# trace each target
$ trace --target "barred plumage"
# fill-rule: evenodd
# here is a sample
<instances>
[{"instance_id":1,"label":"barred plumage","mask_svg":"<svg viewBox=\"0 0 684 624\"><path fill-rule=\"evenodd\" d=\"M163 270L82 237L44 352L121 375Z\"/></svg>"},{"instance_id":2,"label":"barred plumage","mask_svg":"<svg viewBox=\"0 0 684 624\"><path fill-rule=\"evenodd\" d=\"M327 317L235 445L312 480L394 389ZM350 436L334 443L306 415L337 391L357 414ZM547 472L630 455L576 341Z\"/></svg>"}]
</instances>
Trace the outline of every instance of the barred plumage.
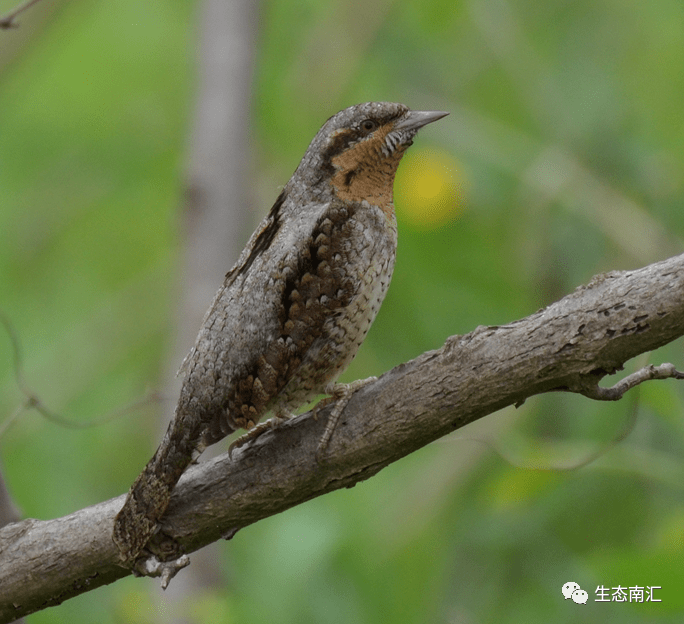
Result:
<instances>
[{"instance_id":1,"label":"barred plumage","mask_svg":"<svg viewBox=\"0 0 684 624\"><path fill-rule=\"evenodd\" d=\"M325 445L353 387L334 383L356 354L377 313L388 288L394 266L397 238L392 192L394 176L401 157L419 128L442 117L447 113L411 111L400 103L372 102L350 107L331 117L317 133L294 174L232 268L206 314L196 342L181 368L185 376L175 415L158 450L134 484L115 522L113 537L126 564L131 566L151 537L167 507L174 486L191 461L208 446L241 428L261 433L266 427L256 425L265 414L272 411L277 422L325 391L341 398L321 445Z\"/></svg>"}]
</instances>

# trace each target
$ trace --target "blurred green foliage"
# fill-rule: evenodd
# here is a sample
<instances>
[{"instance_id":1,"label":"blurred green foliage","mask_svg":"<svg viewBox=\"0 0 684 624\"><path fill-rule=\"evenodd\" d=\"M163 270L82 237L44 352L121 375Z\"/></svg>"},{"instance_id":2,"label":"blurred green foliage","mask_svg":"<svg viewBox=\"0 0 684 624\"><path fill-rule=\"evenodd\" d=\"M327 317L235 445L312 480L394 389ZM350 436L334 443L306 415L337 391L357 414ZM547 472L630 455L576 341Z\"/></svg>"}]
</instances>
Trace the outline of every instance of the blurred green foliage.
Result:
<instances>
[{"instance_id":1,"label":"blurred green foliage","mask_svg":"<svg viewBox=\"0 0 684 624\"><path fill-rule=\"evenodd\" d=\"M409 212L412 182L398 175L399 254L392 287L372 331L345 380L380 373L442 343L447 336L525 316L559 298L600 271L635 268L682 251L684 228L684 6L680 1L422 0L353 2L311 0L297 4L273 0L262 5L253 103L256 215L265 213L324 119L344 106L369 99L399 100L415 108L449 109L451 116L422 132L411 152L449 154L461 194L451 218L423 228ZM597 404L577 396L542 396L488 418L407 458L350 491L338 492L252 526L221 547L223 588L189 597L183 611L196 622L534 623L591 622L680 622L684 613L684 455L683 389L673 381L652 383L619 404ZM34 6L49 13L43 21L21 17L23 31L0 31L0 304L21 338L25 379L51 409L76 422L92 421L158 388L172 338L180 238L177 223L195 81L196 22L194 4L167 0L105 2L82 0ZM26 411L0 438L3 474L25 516L53 518L124 492L159 442L154 410L172 413L173 396L166 401L91 428L69 429ZM150 622L159 608L156 582L129 578L28 618L28 622ZM9 418L23 401L13 376L11 342L0 332L0 419ZM593 602L599 585L657 585L662 602L637 605ZM637 409L637 423L627 439L581 470L557 471L608 445ZM574 580L590 593L584 607L562 599L560 587ZM650 361L683 364L680 341L650 356ZM501 454L472 440L492 440Z\"/></svg>"}]
</instances>

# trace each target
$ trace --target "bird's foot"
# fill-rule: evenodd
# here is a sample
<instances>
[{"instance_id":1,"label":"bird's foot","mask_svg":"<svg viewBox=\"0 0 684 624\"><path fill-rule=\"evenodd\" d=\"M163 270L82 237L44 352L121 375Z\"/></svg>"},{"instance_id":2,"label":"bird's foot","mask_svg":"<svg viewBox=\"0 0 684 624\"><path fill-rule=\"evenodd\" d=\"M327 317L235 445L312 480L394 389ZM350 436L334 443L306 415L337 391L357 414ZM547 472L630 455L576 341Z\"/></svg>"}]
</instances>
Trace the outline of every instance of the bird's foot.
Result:
<instances>
[{"instance_id":1,"label":"bird's foot","mask_svg":"<svg viewBox=\"0 0 684 624\"><path fill-rule=\"evenodd\" d=\"M232 460L232 454L234 450L254 441L257 438L270 429L275 429L294 416L292 413L281 410L271 418L263 422L258 424L250 429L244 434L231 443L228 449L229 456Z\"/></svg>"},{"instance_id":2,"label":"bird's foot","mask_svg":"<svg viewBox=\"0 0 684 624\"><path fill-rule=\"evenodd\" d=\"M340 418L342 413L354 392L366 385L377 380L377 377L372 376L365 379L355 381L347 384L339 383L334 383L328 384L324 390L330 396L321 400L314 408L314 418L317 418L319 410L328 405L335 404L330 414L323 434L321 437L316 453L316 459L319 461L329 442Z\"/></svg>"},{"instance_id":3,"label":"bird's foot","mask_svg":"<svg viewBox=\"0 0 684 624\"><path fill-rule=\"evenodd\" d=\"M161 587L165 590L168 586L172 578L182 569L190 564L190 560L188 556L184 554L172 561L162 562L153 555L146 557L142 557L137 560L133 569L134 576L161 577Z\"/></svg>"}]
</instances>

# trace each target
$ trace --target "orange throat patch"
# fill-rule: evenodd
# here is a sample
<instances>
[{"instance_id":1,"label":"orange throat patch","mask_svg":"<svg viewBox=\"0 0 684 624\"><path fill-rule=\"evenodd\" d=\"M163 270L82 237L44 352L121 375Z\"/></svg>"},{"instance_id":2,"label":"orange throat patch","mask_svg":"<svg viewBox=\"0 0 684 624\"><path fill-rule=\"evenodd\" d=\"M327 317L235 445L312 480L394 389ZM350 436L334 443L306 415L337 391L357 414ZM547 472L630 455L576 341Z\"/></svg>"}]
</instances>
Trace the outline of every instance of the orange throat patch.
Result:
<instances>
[{"instance_id":1,"label":"orange throat patch","mask_svg":"<svg viewBox=\"0 0 684 624\"><path fill-rule=\"evenodd\" d=\"M354 145L340 154L332 158L332 163L336 169L331 181L335 193L341 200L357 202L366 201L380 208L388 218L394 219L393 186L396 170L407 146L398 146L390 156L386 158L381 149L387 135L391 128L389 124L376 130L373 136Z\"/></svg>"}]
</instances>

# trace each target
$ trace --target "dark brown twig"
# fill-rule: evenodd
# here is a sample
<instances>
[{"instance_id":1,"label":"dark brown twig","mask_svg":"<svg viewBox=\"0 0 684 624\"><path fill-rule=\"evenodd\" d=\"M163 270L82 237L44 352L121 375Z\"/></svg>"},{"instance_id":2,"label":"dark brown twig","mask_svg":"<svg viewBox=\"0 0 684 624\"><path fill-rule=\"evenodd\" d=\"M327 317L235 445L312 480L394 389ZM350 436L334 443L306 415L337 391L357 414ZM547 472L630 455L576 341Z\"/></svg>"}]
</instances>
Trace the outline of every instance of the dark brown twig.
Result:
<instances>
[{"instance_id":1,"label":"dark brown twig","mask_svg":"<svg viewBox=\"0 0 684 624\"><path fill-rule=\"evenodd\" d=\"M0 323L4 328L10 340L13 357L13 364L15 381L20 391L26 399L0 424L0 439L18 418L28 410L34 409L46 419L63 427L71 429L81 429L99 426L128 414L137 409L161 400L160 396L154 391L147 392L144 396L122 407L112 411L99 418L84 422L79 422L68 419L49 409L40 398L26 383L23 372L23 356L21 348L21 343L13 324L5 313L0 309Z\"/></svg>"},{"instance_id":2,"label":"dark brown twig","mask_svg":"<svg viewBox=\"0 0 684 624\"><path fill-rule=\"evenodd\" d=\"M15 21L18 15L25 11L41 0L28 0L5 15L0 18L0 29L5 29L16 28L20 25Z\"/></svg>"}]
</instances>

